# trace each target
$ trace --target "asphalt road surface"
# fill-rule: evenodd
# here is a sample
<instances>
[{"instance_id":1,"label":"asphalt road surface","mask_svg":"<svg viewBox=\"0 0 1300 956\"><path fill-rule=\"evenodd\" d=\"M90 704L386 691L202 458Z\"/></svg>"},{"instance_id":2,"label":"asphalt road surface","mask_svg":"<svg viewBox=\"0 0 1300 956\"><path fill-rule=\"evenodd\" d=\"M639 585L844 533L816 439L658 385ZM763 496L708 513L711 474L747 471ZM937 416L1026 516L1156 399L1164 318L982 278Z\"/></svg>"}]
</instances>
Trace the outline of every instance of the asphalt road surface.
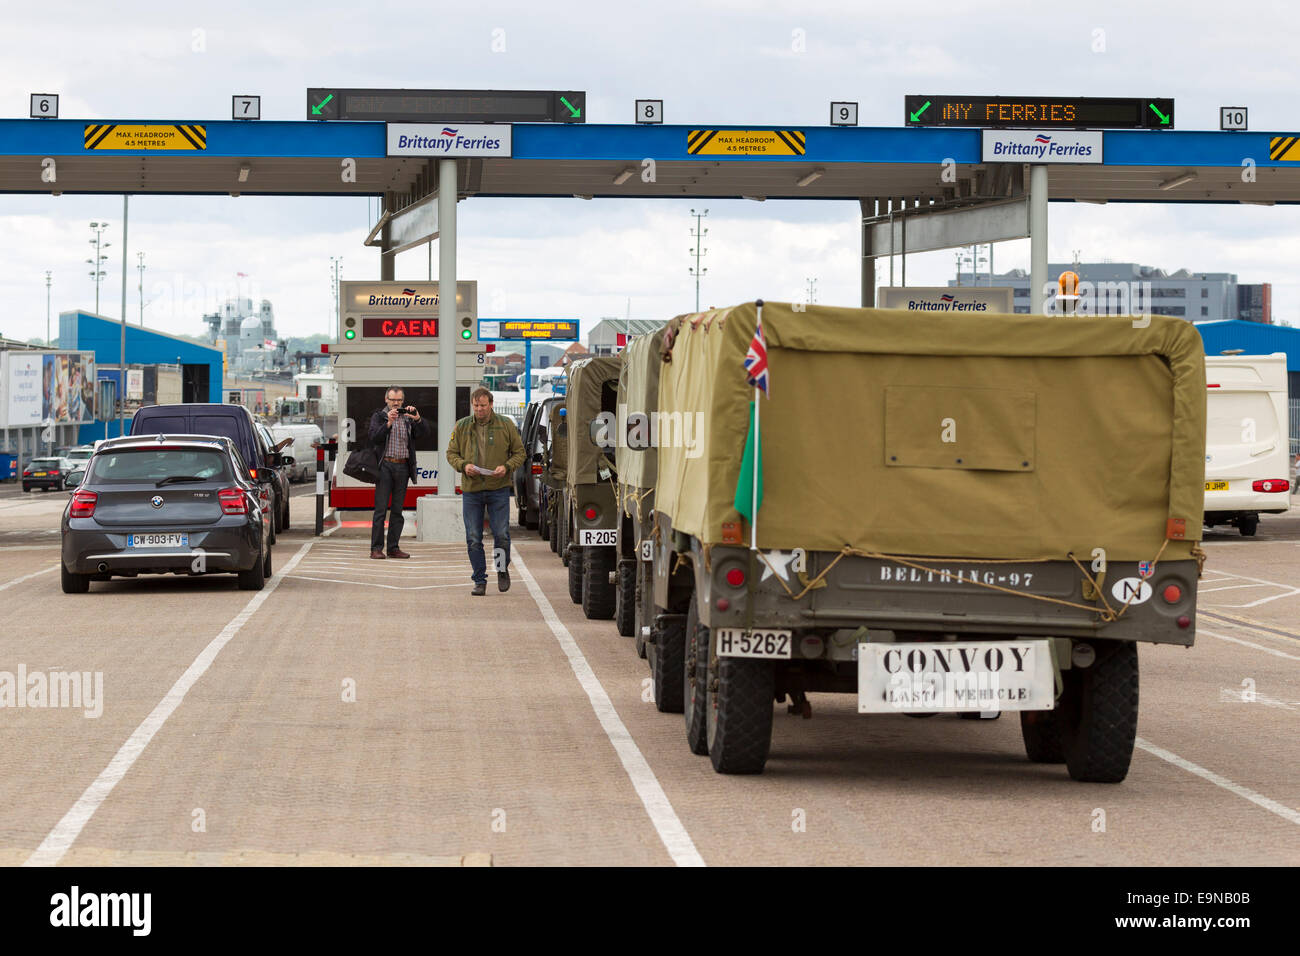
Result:
<instances>
[{"instance_id":1,"label":"asphalt road surface","mask_svg":"<svg viewBox=\"0 0 1300 956\"><path fill-rule=\"evenodd\" d=\"M233 577L136 579L93 584L88 595L63 595L58 582L58 521L67 495L0 491L0 673L72 671L91 674L81 708L0 707L0 864L149 863L741 864L1295 865L1300 852L1300 509L1262 520L1257 538L1210 532L1194 649L1142 645L1139 743L1127 781L1117 785L1075 784L1061 767L1029 763L1014 714L995 720L858 716L852 695L814 694L812 719L776 714L771 759L761 777L724 777L686 749L682 716L659 714L651 699L646 666L609 621L587 621L567 596L565 569L535 533L512 526L516 555L512 590L472 599L464 547L416 543L408 523L408 561L368 559L368 523L355 514L313 538L314 501L308 485L295 487L292 526L274 548L275 576L261 593L239 591Z\"/></svg>"}]
</instances>

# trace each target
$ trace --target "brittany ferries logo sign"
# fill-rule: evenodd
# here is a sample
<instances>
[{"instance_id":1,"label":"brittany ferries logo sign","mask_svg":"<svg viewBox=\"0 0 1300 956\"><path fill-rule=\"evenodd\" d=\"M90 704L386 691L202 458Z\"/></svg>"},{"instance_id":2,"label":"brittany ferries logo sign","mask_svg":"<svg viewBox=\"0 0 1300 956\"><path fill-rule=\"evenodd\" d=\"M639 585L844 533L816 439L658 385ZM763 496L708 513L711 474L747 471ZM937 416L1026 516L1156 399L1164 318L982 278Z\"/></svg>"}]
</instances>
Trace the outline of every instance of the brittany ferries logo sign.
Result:
<instances>
[{"instance_id":1,"label":"brittany ferries logo sign","mask_svg":"<svg viewBox=\"0 0 1300 956\"><path fill-rule=\"evenodd\" d=\"M1100 164L1103 160L1103 135L1101 131L1037 130L997 130L987 129L982 131L982 162Z\"/></svg>"},{"instance_id":2,"label":"brittany ferries logo sign","mask_svg":"<svg viewBox=\"0 0 1300 956\"><path fill-rule=\"evenodd\" d=\"M391 123L387 126L387 156L480 157L511 157L511 128L510 124L415 124Z\"/></svg>"}]
</instances>

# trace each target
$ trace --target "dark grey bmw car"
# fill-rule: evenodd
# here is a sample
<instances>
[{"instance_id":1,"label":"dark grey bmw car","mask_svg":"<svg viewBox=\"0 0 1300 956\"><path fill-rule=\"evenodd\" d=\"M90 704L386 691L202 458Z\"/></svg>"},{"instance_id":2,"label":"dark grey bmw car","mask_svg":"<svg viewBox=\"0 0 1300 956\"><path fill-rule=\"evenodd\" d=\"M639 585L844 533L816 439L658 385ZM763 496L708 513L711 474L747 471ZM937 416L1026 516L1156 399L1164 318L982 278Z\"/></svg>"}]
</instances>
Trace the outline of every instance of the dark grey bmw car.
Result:
<instances>
[{"instance_id":1,"label":"dark grey bmw car","mask_svg":"<svg viewBox=\"0 0 1300 956\"><path fill-rule=\"evenodd\" d=\"M272 572L270 541L272 513L267 487L247 477L248 471L232 441L225 437L182 435L150 435L106 440L99 445L62 516L62 586L64 593L86 593L91 581L143 574L181 574L236 573L242 590L260 590Z\"/></svg>"}]
</instances>

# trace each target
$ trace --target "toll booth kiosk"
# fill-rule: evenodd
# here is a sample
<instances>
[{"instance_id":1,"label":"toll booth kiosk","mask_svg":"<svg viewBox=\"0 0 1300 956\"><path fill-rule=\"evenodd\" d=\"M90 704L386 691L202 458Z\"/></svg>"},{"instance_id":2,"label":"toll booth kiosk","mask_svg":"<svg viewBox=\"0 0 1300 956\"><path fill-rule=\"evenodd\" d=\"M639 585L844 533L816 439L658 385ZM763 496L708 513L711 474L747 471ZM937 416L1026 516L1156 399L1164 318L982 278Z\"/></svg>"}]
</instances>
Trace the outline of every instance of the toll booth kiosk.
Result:
<instances>
[{"instance_id":1,"label":"toll booth kiosk","mask_svg":"<svg viewBox=\"0 0 1300 956\"><path fill-rule=\"evenodd\" d=\"M403 508L413 509L418 498L438 491L439 453L449 438L438 433L439 375L438 332L441 320L437 282L340 281L338 344L331 347L334 380L337 385L339 415L338 456L329 488L329 505L340 510L374 510L374 486L343 474L349 452L367 440L370 416L385 405L385 393L390 386L404 388L406 404L416 406L431 428L431 436L416 442L417 471L408 487ZM477 282L457 282L456 307L449 320L456 323L456 419L470 415L470 392L481 382L484 370L484 351L477 337Z\"/></svg>"}]
</instances>

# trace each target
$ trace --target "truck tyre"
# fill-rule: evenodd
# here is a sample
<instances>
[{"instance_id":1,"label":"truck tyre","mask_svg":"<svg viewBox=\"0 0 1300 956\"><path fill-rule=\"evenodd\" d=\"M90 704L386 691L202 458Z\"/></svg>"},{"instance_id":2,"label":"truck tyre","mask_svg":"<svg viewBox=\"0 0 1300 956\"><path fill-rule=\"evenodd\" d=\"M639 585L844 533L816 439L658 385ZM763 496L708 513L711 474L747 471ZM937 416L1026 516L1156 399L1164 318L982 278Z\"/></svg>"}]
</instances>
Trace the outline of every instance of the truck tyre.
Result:
<instances>
[{"instance_id":1,"label":"truck tyre","mask_svg":"<svg viewBox=\"0 0 1300 956\"><path fill-rule=\"evenodd\" d=\"M539 505L536 527L540 538L547 540L549 536L549 531L547 519L547 511Z\"/></svg>"},{"instance_id":2,"label":"truck tyre","mask_svg":"<svg viewBox=\"0 0 1300 956\"><path fill-rule=\"evenodd\" d=\"M569 528L566 515L564 523L561 526L558 544L562 562L567 568L570 561L570 550L569 545L571 528Z\"/></svg>"},{"instance_id":3,"label":"truck tyre","mask_svg":"<svg viewBox=\"0 0 1300 956\"><path fill-rule=\"evenodd\" d=\"M616 588L610 581L610 574L613 569L614 552L606 547L589 547L582 549L581 567L582 571L580 600L585 617L590 620L607 620L613 617L616 609Z\"/></svg>"},{"instance_id":4,"label":"truck tyre","mask_svg":"<svg viewBox=\"0 0 1300 956\"><path fill-rule=\"evenodd\" d=\"M686 616L678 614L663 614L658 619L660 625L653 644L651 663L654 696L657 709L662 713L682 713L684 708L682 675L684 669Z\"/></svg>"},{"instance_id":5,"label":"truck tyre","mask_svg":"<svg viewBox=\"0 0 1300 956\"><path fill-rule=\"evenodd\" d=\"M1049 711L1020 711L1020 720L1023 740L1028 758L1033 762L1060 764L1066 762L1061 735L1060 710Z\"/></svg>"},{"instance_id":6,"label":"truck tyre","mask_svg":"<svg viewBox=\"0 0 1300 956\"><path fill-rule=\"evenodd\" d=\"M638 563L635 581L634 628L634 641L637 654L642 660L647 658L646 629L648 622L645 614L644 601L644 591L645 583Z\"/></svg>"},{"instance_id":7,"label":"truck tyre","mask_svg":"<svg viewBox=\"0 0 1300 956\"><path fill-rule=\"evenodd\" d=\"M710 674L706 713L708 750L715 772L727 774L756 774L762 772L770 750L774 704L774 667L769 661L720 657L715 674Z\"/></svg>"},{"instance_id":8,"label":"truck tyre","mask_svg":"<svg viewBox=\"0 0 1300 956\"><path fill-rule=\"evenodd\" d=\"M708 699L708 667L710 647L710 629L699 624L697 603L693 597L686 622L683 682L684 712L688 747L694 755L705 755L709 753L706 710Z\"/></svg>"},{"instance_id":9,"label":"truck tyre","mask_svg":"<svg viewBox=\"0 0 1300 956\"><path fill-rule=\"evenodd\" d=\"M538 529L540 521L540 513L538 509L529 506L525 511L525 516L524 527L528 529Z\"/></svg>"},{"instance_id":10,"label":"truck tyre","mask_svg":"<svg viewBox=\"0 0 1300 956\"><path fill-rule=\"evenodd\" d=\"M1064 688L1061 698L1060 720L1064 757L1070 776L1077 781L1117 783L1126 778L1135 742L1139 697L1139 675L1136 643L1116 641L1093 641L1097 659L1087 668L1072 668L1062 673Z\"/></svg>"},{"instance_id":11,"label":"truck tyre","mask_svg":"<svg viewBox=\"0 0 1300 956\"><path fill-rule=\"evenodd\" d=\"M1238 524L1239 531L1242 536L1252 537L1256 535L1259 519L1257 515L1252 515L1239 519Z\"/></svg>"},{"instance_id":12,"label":"truck tyre","mask_svg":"<svg viewBox=\"0 0 1300 956\"><path fill-rule=\"evenodd\" d=\"M583 556L581 550L577 548L568 548L564 553L567 560L569 594L573 603L581 605L583 594Z\"/></svg>"},{"instance_id":13,"label":"truck tyre","mask_svg":"<svg viewBox=\"0 0 1300 956\"><path fill-rule=\"evenodd\" d=\"M630 559L620 559L617 564L615 580L615 621L618 632L623 637L634 636L635 620L637 561Z\"/></svg>"},{"instance_id":14,"label":"truck tyre","mask_svg":"<svg viewBox=\"0 0 1300 956\"><path fill-rule=\"evenodd\" d=\"M66 594L83 594L89 592L90 575L69 572L62 562L60 563L62 592Z\"/></svg>"},{"instance_id":15,"label":"truck tyre","mask_svg":"<svg viewBox=\"0 0 1300 956\"><path fill-rule=\"evenodd\" d=\"M549 545L553 553L558 553L558 524L555 520L554 515L548 511L547 516L547 526Z\"/></svg>"}]
</instances>

